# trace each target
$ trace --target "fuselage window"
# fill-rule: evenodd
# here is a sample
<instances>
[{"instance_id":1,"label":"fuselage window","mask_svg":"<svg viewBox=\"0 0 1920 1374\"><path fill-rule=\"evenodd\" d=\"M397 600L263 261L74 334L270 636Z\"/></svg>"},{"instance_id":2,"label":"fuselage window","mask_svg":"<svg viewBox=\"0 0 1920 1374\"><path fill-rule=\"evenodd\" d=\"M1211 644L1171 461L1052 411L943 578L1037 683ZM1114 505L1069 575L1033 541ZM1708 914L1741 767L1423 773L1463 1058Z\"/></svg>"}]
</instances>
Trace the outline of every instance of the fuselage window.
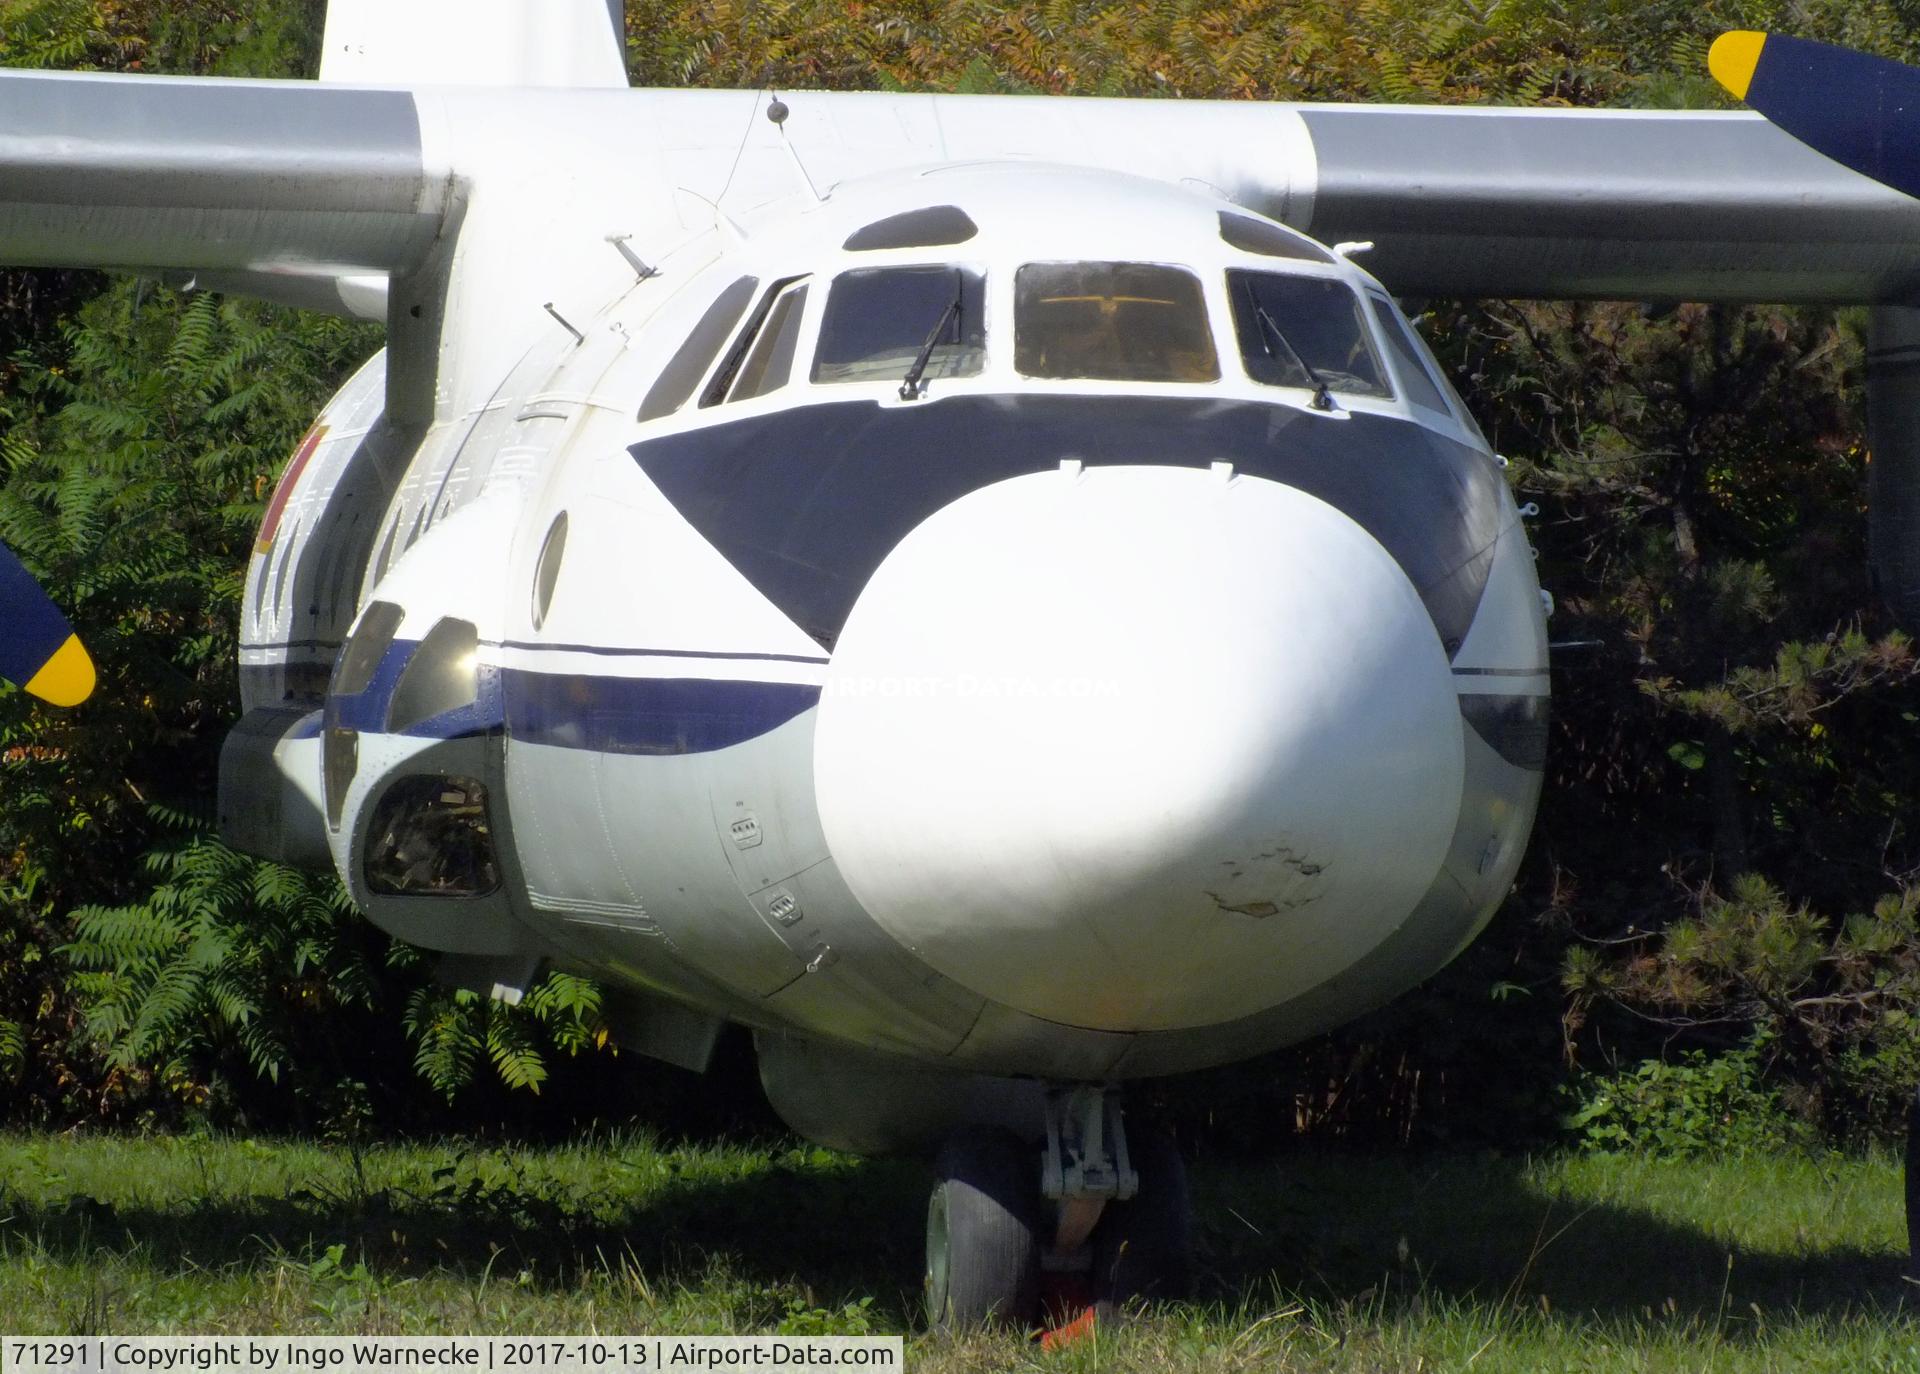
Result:
<instances>
[{"instance_id":1,"label":"fuselage window","mask_svg":"<svg viewBox=\"0 0 1920 1374\"><path fill-rule=\"evenodd\" d=\"M920 378L930 380L976 375L983 369L985 352L984 277L972 269L946 265L852 270L835 278L824 311L820 339L811 374L813 382L829 384L878 380L901 383L925 351L928 357Z\"/></svg>"},{"instance_id":2,"label":"fuselage window","mask_svg":"<svg viewBox=\"0 0 1920 1374\"><path fill-rule=\"evenodd\" d=\"M735 395L738 383L752 353L761 339L777 306L805 278L793 277L774 282L768 289L702 392L698 403L703 409L730 399L745 399ZM784 311L774 324L797 330L799 323L798 311ZM763 352L760 370L763 380L773 359ZM778 383L783 385L787 378L782 374Z\"/></svg>"},{"instance_id":3,"label":"fuselage window","mask_svg":"<svg viewBox=\"0 0 1920 1374\"><path fill-rule=\"evenodd\" d=\"M1018 269L1015 285L1015 367L1022 375L1039 378L1198 383L1219 380L1219 365L1198 278L1185 269L1151 264L1107 262L1030 263Z\"/></svg>"},{"instance_id":4,"label":"fuselage window","mask_svg":"<svg viewBox=\"0 0 1920 1374\"><path fill-rule=\"evenodd\" d=\"M1369 338L1357 295L1343 282L1332 278L1230 269L1227 276L1238 344L1250 379L1266 385L1311 388L1322 382L1335 393L1390 399L1392 392Z\"/></svg>"},{"instance_id":5,"label":"fuselage window","mask_svg":"<svg viewBox=\"0 0 1920 1374\"><path fill-rule=\"evenodd\" d=\"M1395 370L1399 376L1408 400L1411 404L1447 415L1451 414L1438 383L1428 370L1397 311L1383 298L1369 296L1372 307L1392 354Z\"/></svg>"},{"instance_id":6,"label":"fuselage window","mask_svg":"<svg viewBox=\"0 0 1920 1374\"><path fill-rule=\"evenodd\" d=\"M780 389L789 382L808 286L803 282L789 286L778 295L754 344L743 363L727 398L731 401L751 399Z\"/></svg>"},{"instance_id":7,"label":"fuselage window","mask_svg":"<svg viewBox=\"0 0 1920 1374\"><path fill-rule=\"evenodd\" d=\"M535 630L541 629L551 608L565 552L568 527L568 514L563 510L555 517L545 537L536 565L531 612L531 623Z\"/></svg>"},{"instance_id":8,"label":"fuselage window","mask_svg":"<svg viewBox=\"0 0 1920 1374\"><path fill-rule=\"evenodd\" d=\"M749 275L732 282L709 307L644 398L637 417L643 421L671 414L687 401L753 298L759 282Z\"/></svg>"},{"instance_id":9,"label":"fuselage window","mask_svg":"<svg viewBox=\"0 0 1920 1374\"><path fill-rule=\"evenodd\" d=\"M406 777L394 783L380 798L371 820L364 872L369 889L378 895L417 897L475 897L489 894L500 886L485 788L478 780L456 776Z\"/></svg>"}]
</instances>

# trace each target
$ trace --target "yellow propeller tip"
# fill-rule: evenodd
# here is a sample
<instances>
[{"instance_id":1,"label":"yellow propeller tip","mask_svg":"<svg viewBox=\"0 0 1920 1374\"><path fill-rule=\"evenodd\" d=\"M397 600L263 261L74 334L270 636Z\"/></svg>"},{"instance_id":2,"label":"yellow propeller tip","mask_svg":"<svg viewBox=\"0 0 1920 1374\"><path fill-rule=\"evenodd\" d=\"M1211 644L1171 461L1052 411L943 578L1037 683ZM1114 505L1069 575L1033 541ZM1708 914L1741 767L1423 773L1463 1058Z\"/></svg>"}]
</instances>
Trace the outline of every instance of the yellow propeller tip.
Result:
<instances>
[{"instance_id":1,"label":"yellow propeller tip","mask_svg":"<svg viewBox=\"0 0 1920 1374\"><path fill-rule=\"evenodd\" d=\"M92 692L96 683L95 667L77 635L70 635L25 685L26 691L56 706L69 707L81 704Z\"/></svg>"},{"instance_id":2,"label":"yellow propeller tip","mask_svg":"<svg viewBox=\"0 0 1920 1374\"><path fill-rule=\"evenodd\" d=\"M1717 37L1709 49L1708 66L1713 77L1739 99L1746 99L1767 35L1757 31L1729 31Z\"/></svg>"}]
</instances>

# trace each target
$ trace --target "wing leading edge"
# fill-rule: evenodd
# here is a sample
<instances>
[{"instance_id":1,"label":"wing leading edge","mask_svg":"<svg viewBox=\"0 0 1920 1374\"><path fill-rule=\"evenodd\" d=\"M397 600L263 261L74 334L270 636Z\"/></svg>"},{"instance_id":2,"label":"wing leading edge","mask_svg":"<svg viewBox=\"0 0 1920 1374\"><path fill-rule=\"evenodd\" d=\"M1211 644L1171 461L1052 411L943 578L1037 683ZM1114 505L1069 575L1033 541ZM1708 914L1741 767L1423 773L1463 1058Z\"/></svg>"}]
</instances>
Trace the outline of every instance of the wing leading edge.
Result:
<instances>
[{"instance_id":1,"label":"wing leading edge","mask_svg":"<svg viewBox=\"0 0 1920 1374\"><path fill-rule=\"evenodd\" d=\"M406 91L340 90L307 83L8 72L0 75L0 255L9 265L163 268L337 276L405 270L423 259L441 228L446 188L427 174L415 98Z\"/></svg>"},{"instance_id":2,"label":"wing leading edge","mask_svg":"<svg viewBox=\"0 0 1920 1374\"><path fill-rule=\"evenodd\" d=\"M1302 106L818 93L793 96L792 135L807 156L846 176L957 157L1020 157L1194 174L1329 241L1371 238L1378 246L1368 265L1398 291L1428 294L1862 302L1905 292L1920 269L1920 205L1831 163L1754 115L1387 106ZM413 271L446 228L455 181L502 173L502 158L462 145L457 125L430 154L422 131L450 121L429 93L317 84L0 72L0 259L11 265L122 267L326 278ZM520 91L490 93L524 111L546 136L525 141L523 176L604 153L611 142L672 153L617 168L635 198L669 198L709 156L723 169L739 146L745 93ZM565 115L594 120L597 136L568 144ZM749 152L778 133L749 125ZM767 178L791 177L784 162L767 161Z\"/></svg>"}]
</instances>

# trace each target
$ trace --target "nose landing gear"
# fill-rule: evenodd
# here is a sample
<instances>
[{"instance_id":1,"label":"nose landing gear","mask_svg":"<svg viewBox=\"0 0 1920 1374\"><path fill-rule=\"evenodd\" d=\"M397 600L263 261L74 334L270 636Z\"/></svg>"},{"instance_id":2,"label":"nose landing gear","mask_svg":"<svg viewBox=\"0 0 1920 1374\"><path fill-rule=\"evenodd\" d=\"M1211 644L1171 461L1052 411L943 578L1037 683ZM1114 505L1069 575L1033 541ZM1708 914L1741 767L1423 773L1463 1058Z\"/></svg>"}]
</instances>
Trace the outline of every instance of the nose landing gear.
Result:
<instances>
[{"instance_id":1,"label":"nose landing gear","mask_svg":"<svg viewBox=\"0 0 1920 1374\"><path fill-rule=\"evenodd\" d=\"M1116 1093L1102 1088L1078 1087L1049 1093L1041 1158L1008 1130L969 1129L955 1134L939 1152L928 1216L926 1294L929 1321L937 1330L965 1330L993 1324L1026 1329L1043 1320L1058 1333L1084 1329L1089 1311L1109 1321L1133 1301L1181 1297L1188 1271L1189 1199L1181 1160L1167 1137L1142 1131L1130 1143Z\"/></svg>"},{"instance_id":2,"label":"nose landing gear","mask_svg":"<svg viewBox=\"0 0 1920 1374\"><path fill-rule=\"evenodd\" d=\"M1025 1327L1037 1311L1039 1280L1039 1204L1030 1151L1010 1132L974 1128L955 1134L936 1157L936 1180L928 1208L925 1292L930 1323L939 1330L967 1330L989 1325Z\"/></svg>"}]
</instances>

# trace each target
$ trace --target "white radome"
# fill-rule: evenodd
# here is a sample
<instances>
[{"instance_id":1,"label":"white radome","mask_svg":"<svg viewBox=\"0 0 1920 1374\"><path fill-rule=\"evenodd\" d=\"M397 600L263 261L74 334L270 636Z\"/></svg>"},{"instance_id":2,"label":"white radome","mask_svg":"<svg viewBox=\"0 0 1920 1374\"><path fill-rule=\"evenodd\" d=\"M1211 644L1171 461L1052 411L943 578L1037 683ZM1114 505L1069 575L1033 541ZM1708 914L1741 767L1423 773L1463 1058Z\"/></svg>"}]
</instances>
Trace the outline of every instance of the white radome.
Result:
<instances>
[{"instance_id":1,"label":"white radome","mask_svg":"<svg viewBox=\"0 0 1920 1374\"><path fill-rule=\"evenodd\" d=\"M1390 555L1346 516L1299 490L1218 470L1072 466L983 488L930 518L894 550L854 608L834 654L816 732L816 787L829 848L862 906L923 960L975 992L1047 1020L1108 1031L1161 1030L1223 1023L1275 1006L1338 973L1386 937L1432 882L1454 830L1462 777L1461 723L1446 656L1418 596Z\"/></svg>"}]
</instances>

